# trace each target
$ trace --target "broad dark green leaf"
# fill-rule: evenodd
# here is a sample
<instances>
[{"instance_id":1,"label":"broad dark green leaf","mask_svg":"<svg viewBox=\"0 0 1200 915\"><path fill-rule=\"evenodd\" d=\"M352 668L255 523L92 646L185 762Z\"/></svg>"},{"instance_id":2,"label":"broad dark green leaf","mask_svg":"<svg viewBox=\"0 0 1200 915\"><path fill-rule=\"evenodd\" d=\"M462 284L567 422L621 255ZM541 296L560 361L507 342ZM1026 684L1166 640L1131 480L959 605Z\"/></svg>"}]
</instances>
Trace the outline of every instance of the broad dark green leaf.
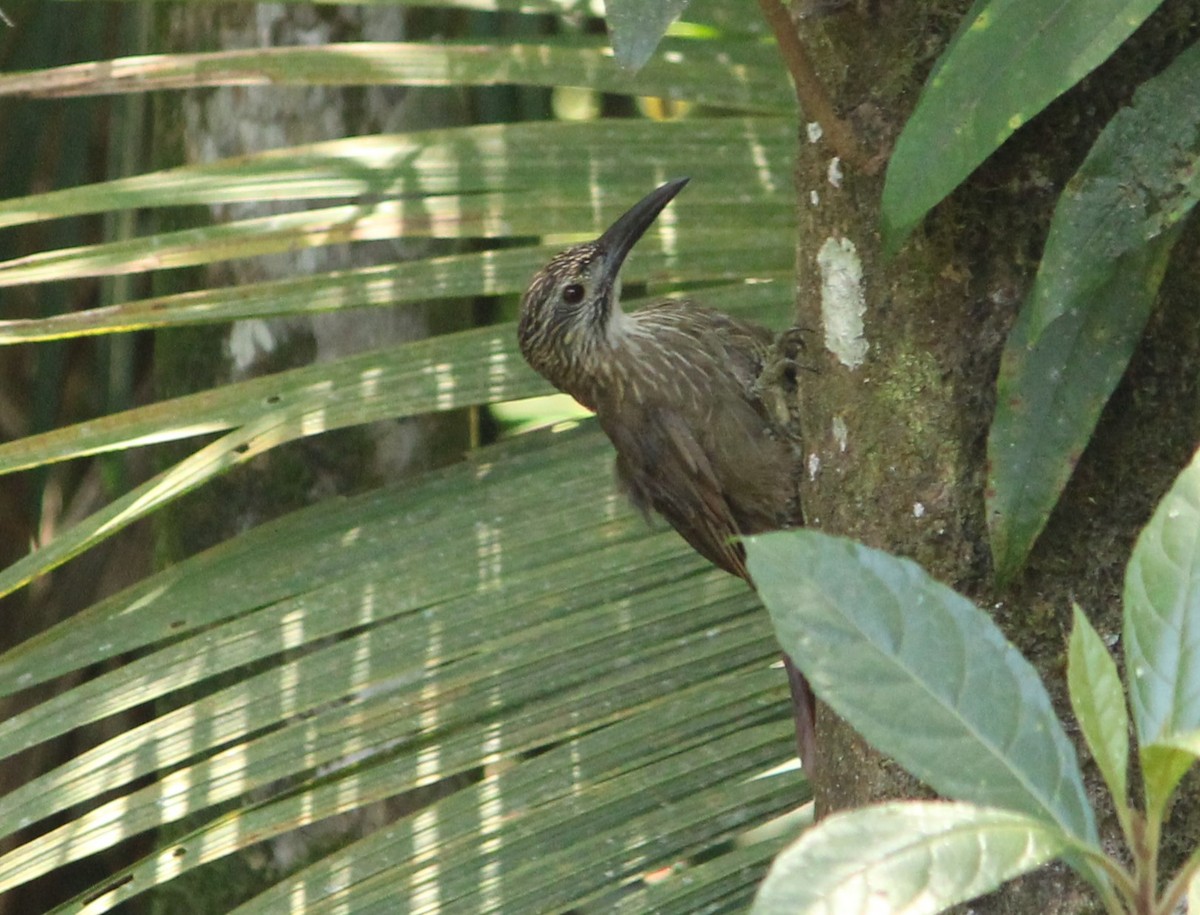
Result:
<instances>
[{"instance_id":1,"label":"broad dark green leaf","mask_svg":"<svg viewBox=\"0 0 1200 915\"><path fill-rule=\"evenodd\" d=\"M335 370L326 365L310 366L177 399L137 410L107 418L92 425L94 451L197 435L234 427L232 431L126 493L59 534L55 539L0 571L0 595L9 593L159 508L226 471L288 441L363 422L416 412L443 410L493 397L525 396L550 389L519 360L510 336L491 327L425 340L388 354L374 352L341 360ZM74 438L75 455L86 453L88 436L76 437L67 429L10 443L8 457L28 465L47 462L56 443L67 444ZM460 356L430 361L429 354L448 347ZM424 406L417 390L425 389Z\"/></svg>"},{"instance_id":2,"label":"broad dark green leaf","mask_svg":"<svg viewBox=\"0 0 1200 915\"><path fill-rule=\"evenodd\" d=\"M1120 379L1149 316L1181 221L1200 197L1200 45L1185 52L1168 69L1137 91L1133 106L1120 112L1106 127L1058 203L1034 288L1022 309L1004 351L998 385L997 408L989 439L988 517L994 563L1000 580L1010 578L1021 566L1046 522L1088 441L1106 401Z\"/></svg>"},{"instance_id":3,"label":"broad dark green leaf","mask_svg":"<svg viewBox=\"0 0 1200 915\"><path fill-rule=\"evenodd\" d=\"M1196 456L1175 482L1138 538L1126 571L1124 593L1124 648L1133 719L1140 746L1145 747L1200 729L1200 455Z\"/></svg>"},{"instance_id":4,"label":"broad dark green leaf","mask_svg":"<svg viewBox=\"0 0 1200 915\"><path fill-rule=\"evenodd\" d=\"M1073 608L1074 621L1068 649L1068 684L1072 708L1089 748L1122 816L1128 803L1127 774L1129 751L1128 727L1129 720L1124 693L1116 664L1102 640L1078 605Z\"/></svg>"},{"instance_id":5,"label":"broad dark green leaf","mask_svg":"<svg viewBox=\"0 0 1200 915\"><path fill-rule=\"evenodd\" d=\"M938 802L906 802L881 805L832 815L809 830L775 860L756 899L751 915L841 915L870 912L932 915L982 895L1054 858L1068 846L1069 838L1042 820L1005 810Z\"/></svg>"},{"instance_id":6,"label":"broad dark green leaf","mask_svg":"<svg viewBox=\"0 0 1200 915\"><path fill-rule=\"evenodd\" d=\"M546 836L554 818L561 820L575 793L608 790L603 783L641 768L641 781L654 791L656 772L647 777L646 764L673 752L683 757L698 751L698 741L727 733L762 698L742 688L747 678L719 678L720 690L682 691L669 701L648 703L633 719L597 732L594 739L573 739L566 749L526 762L527 771L519 783L507 779L503 804L497 805L496 779L483 790L472 791L450 816L438 822L451 826L458 849L446 863L471 874L485 868L497 873L495 848L515 839ZM177 870L187 871L240 849L239 836L269 837L346 807L341 781L271 802L217 819L110 879L114 887L103 899L106 906L123 902ZM783 836L743 841L706 861L672 868L671 876L608 891L613 911L641 915L692 915L714 905L713 911L745 911L771 860L784 844ZM726 783L699 789L695 805L707 805L707 812L699 822L687 822L688 835L680 835L669 821L657 824L659 832L642 840L635 862L619 862L613 872L628 873L647 864L650 854L685 854L718 835L728 826L760 815L764 797L772 804L794 804L797 788L782 778L764 786L733 785L728 798L721 796L731 787ZM406 778L412 763L405 756L360 773L354 783L356 803L389 796L397 779ZM499 829L484 833L472 806L510 811ZM560 788L564 755L576 773L576 792L564 792ZM637 744L649 740L659 748L645 756ZM717 694L728 700L723 707L706 707ZM81 899L54 912L76 912ZM719 824L712 814L723 809L729 819ZM671 819L684 811L680 804L668 808ZM587 823L568 839L587 836ZM601 834L615 848L617 837L610 832ZM452 880L454 867L446 866L441 871ZM529 800L538 801L538 809L526 810ZM547 837L547 844L563 841L561 836ZM754 747L752 735L740 748ZM400 879L409 879L411 871L406 869ZM768 792L748 792L763 786Z\"/></svg>"},{"instance_id":7,"label":"broad dark green leaf","mask_svg":"<svg viewBox=\"0 0 1200 915\"><path fill-rule=\"evenodd\" d=\"M319 312L458 297L509 294L520 291L535 268L549 258L558 247L536 247L453 255L259 283L189 291L39 318L0 320L0 345L33 342L141 330Z\"/></svg>"},{"instance_id":8,"label":"broad dark green leaf","mask_svg":"<svg viewBox=\"0 0 1200 915\"><path fill-rule=\"evenodd\" d=\"M1096 843L1097 832L1076 756L1035 670L1005 639L993 622L968 600L928 577L916 564L845 540L802 529L747 538L750 571L770 612L781 644L809 679L815 692L870 742L941 794L953 799L1017 811L1057 827L1083 843Z\"/></svg>"},{"instance_id":9,"label":"broad dark green leaf","mask_svg":"<svg viewBox=\"0 0 1200 915\"><path fill-rule=\"evenodd\" d=\"M988 0L976 3L927 82L917 106L897 142L889 164L882 203L885 249L894 252L923 217L1022 125L1104 61L1162 1L1159 0Z\"/></svg>"},{"instance_id":10,"label":"broad dark green leaf","mask_svg":"<svg viewBox=\"0 0 1200 915\"><path fill-rule=\"evenodd\" d=\"M548 393L551 388L531 372L520 357L512 325L492 325L358 354L333 362L301 367L172 399L0 445L0 474L81 456L204 435L261 424L277 429L280 441L391 416L404 416L453 409L490 400L504 400Z\"/></svg>"}]
</instances>

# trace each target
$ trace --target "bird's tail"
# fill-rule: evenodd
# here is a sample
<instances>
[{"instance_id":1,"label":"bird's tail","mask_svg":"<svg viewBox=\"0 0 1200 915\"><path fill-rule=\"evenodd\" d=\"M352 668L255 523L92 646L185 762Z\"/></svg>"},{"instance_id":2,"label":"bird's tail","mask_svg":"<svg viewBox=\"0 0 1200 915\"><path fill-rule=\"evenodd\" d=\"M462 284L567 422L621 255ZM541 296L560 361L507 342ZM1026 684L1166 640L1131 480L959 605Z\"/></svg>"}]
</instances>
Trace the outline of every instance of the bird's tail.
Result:
<instances>
[{"instance_id":1,"label":"bird's tail","mask_svg":"<svg viewBox=\"0 0 1200 915\"><path fill-rule=\"evenodd\" d=\"M817 748L815 722L815 697L807 680L797 668L788 655L784 653L783 658L791 692L798 754L806 773L810 779L817 766Z\"/></svg>"}]
</instances>

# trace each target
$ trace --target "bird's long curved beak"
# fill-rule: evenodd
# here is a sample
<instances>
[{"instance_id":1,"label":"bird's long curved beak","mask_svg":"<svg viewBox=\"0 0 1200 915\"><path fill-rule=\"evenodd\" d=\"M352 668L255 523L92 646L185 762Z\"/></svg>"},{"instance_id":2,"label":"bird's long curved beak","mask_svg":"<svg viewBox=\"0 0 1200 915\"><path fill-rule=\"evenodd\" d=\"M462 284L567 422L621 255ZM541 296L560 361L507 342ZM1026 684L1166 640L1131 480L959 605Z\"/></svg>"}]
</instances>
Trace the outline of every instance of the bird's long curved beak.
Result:
<instances>
[{"instance_id":1,"label":"bird's long curved beak","mask_svg":"<svg viewBox=\"0 0 1200 915\"><path fill-rule=\"evenodd\" d=\"M631 249L653 223L659 214L689 181L689 177L681 177L667 182L650 193L628 210L601 235L597 243L604 252L604 275L608 282L615 283L619 270Z\"/></svg>"}]
</instances>

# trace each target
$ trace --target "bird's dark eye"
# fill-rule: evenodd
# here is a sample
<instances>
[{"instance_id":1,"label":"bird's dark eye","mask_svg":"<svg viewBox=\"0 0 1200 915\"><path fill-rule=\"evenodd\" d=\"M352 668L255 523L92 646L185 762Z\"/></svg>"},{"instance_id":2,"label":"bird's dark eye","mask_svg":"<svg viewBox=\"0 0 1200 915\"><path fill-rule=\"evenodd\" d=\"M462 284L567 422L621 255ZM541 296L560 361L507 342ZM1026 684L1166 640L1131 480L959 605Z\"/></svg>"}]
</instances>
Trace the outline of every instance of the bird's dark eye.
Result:
<instances>
[{"instance_id":1,"label":"bird's dark eye","mask_svg":"<svg viewBox=\"0 0 1200 915\"><path fill-rule=\"evenodd\" d=\"M573 283L564 287L562 293L562 297L565 302L572 305L580 303L584 298L585 292L582 285Z\"/></svg>"}]
</instances>

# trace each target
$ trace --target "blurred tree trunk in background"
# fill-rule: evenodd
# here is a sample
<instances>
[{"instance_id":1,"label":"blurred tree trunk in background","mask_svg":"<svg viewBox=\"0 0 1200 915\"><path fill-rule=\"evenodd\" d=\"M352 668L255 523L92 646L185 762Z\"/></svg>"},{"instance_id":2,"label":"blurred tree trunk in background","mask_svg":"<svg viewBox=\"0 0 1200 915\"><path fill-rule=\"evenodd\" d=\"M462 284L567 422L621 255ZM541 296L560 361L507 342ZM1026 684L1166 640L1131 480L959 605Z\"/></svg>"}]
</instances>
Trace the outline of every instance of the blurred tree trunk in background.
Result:
<instances>
[{"instance_id":1,"label":"blurred tree trunk in background","mask_svg":"<svg viewBox=\"0 0 1200 915\"><path fill-rule=\"evenodd\" d=\"M1069 721L1064 666L1072 600L1082 603L1102 633L1119 634L1122 574L1137 531L1194 449L1200 402L1195 366L1200 363L1200 315L1194 306L1200 286L1195 225L1175 258L1146 338L1023 575L1002 592L992 582L984 509L986 446L1000 352L1017 309L1031 286L1054 203L1101 129L1144 79L1157 72L1194 38L1196 3L1168 2L1112 59L1020 131L929 217L893 260L884 260L878 242L881 179L847 167L840 187L831 186L831 164L824 146L802 141L799 162L798 324L820 328L821 276L817 255L829 239L852 242L862 260L869 350L865 365L851 372L820 346L812 347L817 371L804 377L805 438L812 474L804 494L807 524L915 559L937 577L989 608L1008 636L1045 676L1064 719ZM887 150L913 107L930 68L969 4L884 4L876 17L853 12L801 21L798 27L841 110L850 116L870 154ZM872 752L847 728L822 709L823 770L819 774L818 803L828 811L921 792L907 775ZM974 912L1070 914L1093 910L1095 902L1057 865L970 906ZM1194 806L1173 857L1200 837L1200 821ZM1117 831L1111 815L1101 810L1102 828L1111 836Z\"/></svg>"},{"instance_id":2,"label":"blurred tree trunk in background","mask_svg":"<svg viewBox=\"0 0 1200 915\"><path fill-rule=\"evenodd\" d=\"M161 167L177 162L198 163L275 148L347 137L463 123L466 103L459 92L378 86L346 88L318 86L283 89L268 86L219 88L163 98L156 121L163 141ZM317 494L355 490L457 458L467 443L463 415L448 418L389 421L362 430L323 436L273 454L268 460L227 483L242 493L233 505L208 493L193 499L185 514L169 522L172 560L308 502ZM240 322L228 327L162 334L156 344L159 397L196 391L219 381L236 380L427 336L434 320L442 327L469 324L469 303L443 303L437 306L364 309L350 312ZM281 46L369 40L405 40L409 13L395 8L297 6L287 4L239 8L175 7L164 12L168 48L179 52L263 46ZM334 245L215 265L204 279L207 286L238 285L325 271L391 263L424 252L431 242L399 240ZM283 213L282 205L252 203L214 207L210 218L219 222ZM221 514L210 520L186 516L208 505ZM211 536L202 532L212 520Z\"/></svg>"}]
</instances>

